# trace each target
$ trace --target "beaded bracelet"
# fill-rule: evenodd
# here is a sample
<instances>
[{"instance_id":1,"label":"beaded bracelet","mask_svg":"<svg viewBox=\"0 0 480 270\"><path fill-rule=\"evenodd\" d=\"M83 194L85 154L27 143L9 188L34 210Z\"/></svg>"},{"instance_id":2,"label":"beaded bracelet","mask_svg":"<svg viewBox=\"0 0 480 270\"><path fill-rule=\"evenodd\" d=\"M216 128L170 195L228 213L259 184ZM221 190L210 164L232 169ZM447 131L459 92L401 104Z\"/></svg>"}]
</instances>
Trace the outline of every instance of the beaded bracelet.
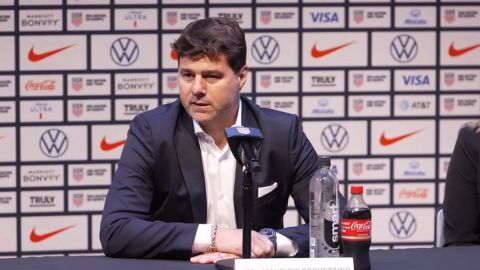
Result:
<instances>
[{"instance_id":1,"label":"beaded bracelet","mask_svg":"<svg viewBox=\"0 0 480 270\"><path fill-rule=\"evenodd\" d=\"M208 252L217 252L216 241L216 236L218 229L218 225L213 225L212 228L211 244L210 245L208 248Z\"/></svg>"}]
</instances>

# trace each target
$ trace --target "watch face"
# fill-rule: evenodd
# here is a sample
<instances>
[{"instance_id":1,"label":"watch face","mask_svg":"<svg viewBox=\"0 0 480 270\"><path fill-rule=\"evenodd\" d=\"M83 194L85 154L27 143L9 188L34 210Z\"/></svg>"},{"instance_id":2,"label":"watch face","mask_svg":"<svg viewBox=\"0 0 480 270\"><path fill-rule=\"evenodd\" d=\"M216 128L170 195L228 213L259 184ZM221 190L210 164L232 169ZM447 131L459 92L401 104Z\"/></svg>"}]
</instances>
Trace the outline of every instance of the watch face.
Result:
<instances>
[{"instance_id":1,"label":"watch face","mask_svg":"<svg viewBox=\"0 0 480 270\"><path fill-rule=\"evenodd\" d=\"M270 228L264 228L260 230L259 233L269 238L271 237L275 237L275 232L276 234L275 230L274 230Z\"/></svg>"},{"instance_id":2,"label":"watch face","mask_svg":"<svg viewBox=\"0 0 480 270\"><path fill-rule=\"evenodd\" d=\"M268 228L264 228L260 230L259 233L266 237L273 243L275 251L275 253L277 249L276 236L276 231L274 229Z\"/></svg>"}]
</instances>

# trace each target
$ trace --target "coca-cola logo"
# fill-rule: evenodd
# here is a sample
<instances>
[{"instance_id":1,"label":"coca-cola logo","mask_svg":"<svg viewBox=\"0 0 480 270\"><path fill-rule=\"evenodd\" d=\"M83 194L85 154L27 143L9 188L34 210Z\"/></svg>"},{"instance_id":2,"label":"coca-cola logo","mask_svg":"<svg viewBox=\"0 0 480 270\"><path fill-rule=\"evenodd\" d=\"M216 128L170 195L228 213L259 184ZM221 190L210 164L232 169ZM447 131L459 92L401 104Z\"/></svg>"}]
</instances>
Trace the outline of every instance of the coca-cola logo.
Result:
<instances>
[{"instance_id":1,"label":"coca-cola logo","mask_svg":"<svg viewBox=\"0 0 480 270\"><path fill-rule=\"evenodd\" d=\"M410 199L424 199L428 197L428 189L426 188L417 188L413 190L406 189L402 189L399 194L400 199L401 198Z\"/></svg>"},{"instance_id":2,"label":"coca-cola logo","mask_svg":"<svg viewBox=\"0 0 480 270\"><path fill-rule=\"evenodd\" d=\"M40 81L28 80L25 86L25 90L28 91L55 91L56 89L56 81L54 80L46 80Z\"/></svg>"},{"instance_id":3,"label":"coca-cola logo","mask_svg":"<svg viewBox=\"0 0 480 270\"><path fill-rule=\"evenodd\" d=\"M371 221L369 220L365 222L360 222L356 221L352 222L350 228L351 230L360 231L370 231L371 229Z\"/></svg>"}]
</instances>

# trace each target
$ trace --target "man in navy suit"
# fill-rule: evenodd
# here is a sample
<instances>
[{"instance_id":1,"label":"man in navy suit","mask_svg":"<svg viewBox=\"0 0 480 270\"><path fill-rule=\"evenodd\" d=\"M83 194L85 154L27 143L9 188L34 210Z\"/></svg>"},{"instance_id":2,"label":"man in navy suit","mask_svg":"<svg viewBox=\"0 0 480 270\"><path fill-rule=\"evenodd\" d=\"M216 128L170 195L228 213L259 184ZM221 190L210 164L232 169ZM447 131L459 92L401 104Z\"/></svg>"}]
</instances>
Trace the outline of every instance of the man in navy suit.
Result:
<instances>
[{"instance_id":1,"label":"man in navy suit","mask_svg":"<svg viewBox=\"0 0 480 270\"><path fill-rule=\"evenodd\" d=\"M240 96L240 92L247 79L248 69L246 65L246 45L244 32L234 20L222 18L209 18L190 23L175 42L173 48L179 56L178 79L181 99L139 115L131 123L126 142L111 186L106 201L101 224L100 238L104 252L107 256L142 258L189 258L192 263L210 263L222 258L237 258L242 255L242 210L241 206L242 170L231 153L225 134L225 127L240 126L260 128L264 137L259 155L263 172L255 173L251 257L294 256L308 256L308 227L304 225L283 229L283 218L291 195L300 214L308 223L309 193L309 179L318 166L318 156L302 130L301 124L297 116L268 109L261 108L248 99ZM257 232L264 228L274 229L276 233L276 242Z\"/></svg>"}]
</instances>

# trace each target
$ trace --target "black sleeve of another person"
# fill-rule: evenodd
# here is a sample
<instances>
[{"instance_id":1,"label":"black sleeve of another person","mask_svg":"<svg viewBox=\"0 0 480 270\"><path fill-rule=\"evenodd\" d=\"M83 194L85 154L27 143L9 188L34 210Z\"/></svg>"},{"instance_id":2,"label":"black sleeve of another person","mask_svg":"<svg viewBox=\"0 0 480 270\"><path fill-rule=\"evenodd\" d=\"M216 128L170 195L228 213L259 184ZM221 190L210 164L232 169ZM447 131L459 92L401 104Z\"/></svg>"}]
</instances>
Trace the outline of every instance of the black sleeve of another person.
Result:
<instances>
[{"instance_id":1,"label":"black sleeve of another person","mask_svg":"<svg viewBox=\"0 0 480 270\"><path fill-rule=\"evenodd\" d=\"M444 205L445 227L445 246L458 245L471 245L480 244L480 159L479 155L480 151L480 128L477 122L477 127L469 126L464 127L460 130L449 165L446 181Z\"/></svg>"}]
</instances>

